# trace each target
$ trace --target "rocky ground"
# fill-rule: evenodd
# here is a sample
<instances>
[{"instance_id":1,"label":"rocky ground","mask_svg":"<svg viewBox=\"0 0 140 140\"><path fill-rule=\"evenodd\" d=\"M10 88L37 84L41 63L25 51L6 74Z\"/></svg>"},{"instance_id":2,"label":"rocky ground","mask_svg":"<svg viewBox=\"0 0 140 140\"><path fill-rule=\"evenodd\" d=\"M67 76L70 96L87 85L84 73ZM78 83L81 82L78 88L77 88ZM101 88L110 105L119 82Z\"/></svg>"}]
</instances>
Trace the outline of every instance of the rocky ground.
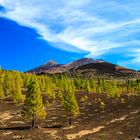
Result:
<instances>
[{"instance_id":1,"label":"rocky ground","mask_svg":"<svg viewBox=\"0 0 140 140\"><path fill-rule=\"evenodd\" d=\"M57 102L51 107L48 110L48 114L45 121L37 121L38 128L30 129L30 122L24 120L20 113L22 108L22 104L16 104L11 101L0 101L0 140L16 140L20 139L25 140L132 140L140 135L140 96L133 95L129 96L124 96L120 98L112 99L109 98L104 95L88 94L87 93L88 99L85 103L80 102L80 98L86 93L80 93L76 95L79 102L80 109L81 115L73 119L73 123L72 127L68 126L68 117L64 111L61 105ZM100 108L100 101L103 101L105 104L105 108Z\"/></svg>"}]
</instances>

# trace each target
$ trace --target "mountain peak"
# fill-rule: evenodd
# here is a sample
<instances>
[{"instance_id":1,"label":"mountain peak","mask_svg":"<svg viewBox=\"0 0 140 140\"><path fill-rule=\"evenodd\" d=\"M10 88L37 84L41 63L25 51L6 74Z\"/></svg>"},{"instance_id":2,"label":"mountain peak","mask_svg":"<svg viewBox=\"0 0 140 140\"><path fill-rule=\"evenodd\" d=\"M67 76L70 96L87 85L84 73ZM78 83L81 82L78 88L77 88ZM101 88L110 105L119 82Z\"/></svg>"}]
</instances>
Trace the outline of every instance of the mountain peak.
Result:
<instances>
[{"instance_id":1,"label":"mountain peak","mask_svg":"<svg viewBox=\"0 0 140 140\"><path fill-rule=\"evenodd\" d=\"M54 66L59 64L53 60L49 60L47 63L44 64L48 66Z\"/></svg>"},{"instance_id":2,"label":"mountain peak","mask_svg":"<svg viewBox=\"0 0 140 140\"><path fill-rule=\"evenodd\" d=\"M75 61L68 64L67 65L67 66L69 69L73 67L76 67L87 64L95 62L94 61L94 60L90 58L83 58L79 59Z\"/></svg>"},{"instance_id":3,"label":"mountain peak","mask_svg":"<svg viewBox=\"0 0 140 140\"><path fill-rule=\"evenodd\" d=\"M95 61L91 58L82 58L75 61L76 62L91 62Z\"/></svg>"}]
</instances>

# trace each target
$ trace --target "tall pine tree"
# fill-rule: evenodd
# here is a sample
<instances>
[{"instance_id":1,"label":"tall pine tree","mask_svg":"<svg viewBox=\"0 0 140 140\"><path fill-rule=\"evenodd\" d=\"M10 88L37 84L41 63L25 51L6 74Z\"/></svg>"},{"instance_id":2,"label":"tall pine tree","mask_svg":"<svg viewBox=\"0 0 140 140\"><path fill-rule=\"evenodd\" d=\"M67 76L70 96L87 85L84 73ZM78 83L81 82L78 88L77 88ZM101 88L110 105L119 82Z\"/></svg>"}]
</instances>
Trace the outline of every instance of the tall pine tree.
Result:
<instances>
[{"instance_id":1,"label":"tall pine tree","mask_svg":"<svg viewBox=\"0 0 140 140\"><path fill-rule=\"evenodd\" d=\"M30 81L28 86L28 90L26 96L26 98L22 113L23 115L23 116L27 117L27 118L32 120L32 127L35 127L35 121L38 119L45 119L46 112L45 112L43 104L42 97L38 81L37 80L36 76L35 76L33 77L32 77Z\"/></svg>"},{"instance_id":2,"label":"tall pine tree","mask_svg":"<svg viewBox=\"0 0 140 140\"><path fill-rule=\"evenodd\" d=\"M65 109L69 116L69 124L71 127L72 123L72 117L77 117L75 116L79 115L80 111L79 112L79 107L77 103L77 101L75 97L75 88L73 83L68 80L65 79L63 82L64 82L63 85L63 89L62 93L63 99L63 104Z\"/></svg>"},{"instance_id":3,"label":"tall pine tree","mask_svg":"<svg viewBox=\"0 0 140 140\"><path fill-rule=\"evenodd\" d=\"M14 86L13 93L12 97L15 102L23 102L24 100L24 96L22 94L21 85L22 87L21 77L19 73L15 73L14 82Z\"/></svg>"}]
</instances>

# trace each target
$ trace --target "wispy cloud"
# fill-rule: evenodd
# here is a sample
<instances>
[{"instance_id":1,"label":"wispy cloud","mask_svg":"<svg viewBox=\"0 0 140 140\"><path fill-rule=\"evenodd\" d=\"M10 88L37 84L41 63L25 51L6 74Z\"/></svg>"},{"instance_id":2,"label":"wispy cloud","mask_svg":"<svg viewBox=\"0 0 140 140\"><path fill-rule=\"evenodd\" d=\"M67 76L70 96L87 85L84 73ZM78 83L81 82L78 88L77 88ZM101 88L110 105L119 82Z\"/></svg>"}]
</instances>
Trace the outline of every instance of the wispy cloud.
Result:
<instances>
[{"instance_id":1,"label":"wispy cloud","mask_svg":"<svg viewBox=\"0 0 140 140\"><path fill-rule=\"evenodd\" d=\"M124 1L118 0L82 0L45 0L47 1L41 0L0 0L0 5L5 8L5 12L1 12L0 16L16 21L18 24L32 28L34 28L41 37L43 39L49 42L53 46L67 51L78 52L87 52L89 57L98 57L107 53L112 52L117 49L120 51L124 50L124 55L131 58L130 62L140 62L140 57L138 47L140 46L139 39L137 34L140 33L140 1L136 0L132 1L122 0ZM132 53L132 46L134 51L133 56L127 55ZM125 48L127 48L127 53L125 52Z\"/></svg>"}]
</instances>

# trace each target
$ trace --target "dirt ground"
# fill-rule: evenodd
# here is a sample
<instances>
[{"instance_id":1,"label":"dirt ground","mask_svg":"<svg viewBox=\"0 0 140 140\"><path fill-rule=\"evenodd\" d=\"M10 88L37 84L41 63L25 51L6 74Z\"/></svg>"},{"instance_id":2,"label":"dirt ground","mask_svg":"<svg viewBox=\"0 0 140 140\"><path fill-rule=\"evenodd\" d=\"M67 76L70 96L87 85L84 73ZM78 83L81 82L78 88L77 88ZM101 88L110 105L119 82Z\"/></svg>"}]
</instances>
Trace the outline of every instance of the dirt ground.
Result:
<instances>
[{"instance_id":1,"label":"dirt ground","mask_svg":"<svg viewBox=\"0 0 140 140\"><path fill-rule=\"evenodd\" d=\"M83 104L79 99L85 94L83 93L76 94L80 108L80 115L72 120L73 125L69 127L68 124L68 117L65 112L62 106L57 101L53 106L47 110L47 116L45 121L37 121L38 128L30 129L30 122L24 120L20 113L22 108L22 104L16 104L11 101L0 101L0 140L16 140L20 139L25 140L131 140L136 137L140 136L140 96L136 95L126 96L126 95L120 98L112 99L109 98L104 95L88 94L88 100ZM100 109L100 101L103 101L105 104L105 108Z\"/></svg>"}]
</instances>

